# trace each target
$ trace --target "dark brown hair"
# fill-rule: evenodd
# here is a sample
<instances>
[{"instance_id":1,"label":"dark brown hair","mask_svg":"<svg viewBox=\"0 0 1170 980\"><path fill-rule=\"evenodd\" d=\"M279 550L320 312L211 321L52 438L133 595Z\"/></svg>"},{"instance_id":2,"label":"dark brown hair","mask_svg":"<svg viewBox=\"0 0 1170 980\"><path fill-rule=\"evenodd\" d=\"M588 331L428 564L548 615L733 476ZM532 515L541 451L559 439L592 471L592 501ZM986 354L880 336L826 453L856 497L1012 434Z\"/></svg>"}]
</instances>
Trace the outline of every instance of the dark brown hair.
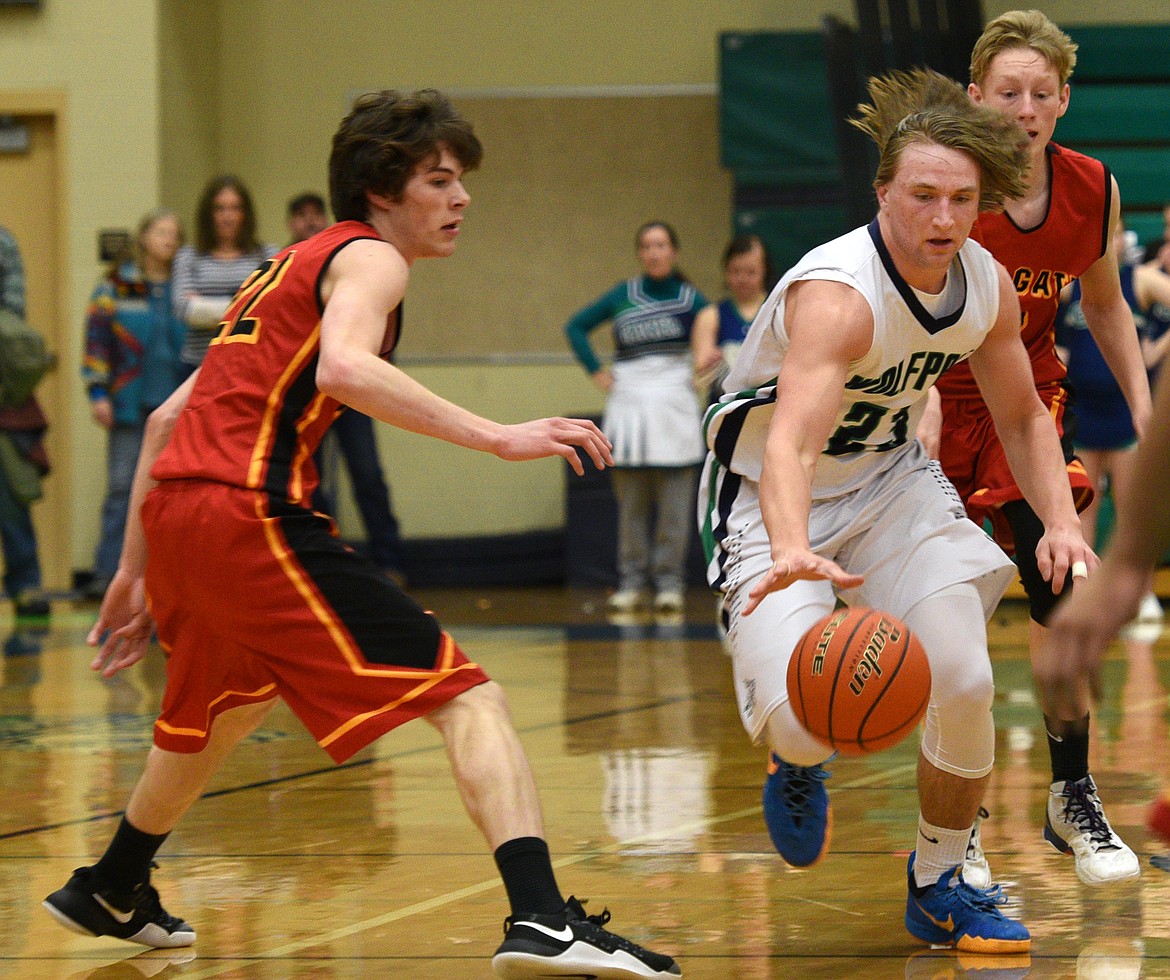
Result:
<instances>
[{"instance_id":1,"label":"dark brown hair","mask_svg":"<svg viewBox=\"0 0 1170 980\"><path fill-rule=\"evenodd\" d=\"M724 249L722 264L725 270L732 258L749 253L758 247L763 257L764 267L764 285L766 290L774 283L773 270L769 253L765 243L759 235L752 233L741 233L733 238Z\"/></svg>"},{"instance_id":2,"label":"dark brown hair","mask_svg":"<svg viewBox=\"0 0 1170 980\"><path fill-rule=\"evenodd\" d=\"M391 90L363 95L357 99L333 138L329 167L330 202L336 220L367 220L369 215L368 191L399 200L408 180L422 162L436 158L445 146L465 170L475 169L482 159L482 147L470 124L458 114L446 96L433 89L424 89L407 96Z\"/></svg>"},{"instance_id":3,"label":"dark brown hair","mask_svg":"<svg viewBox=\"0 0 1170 980\"><path fill-rule=\"evenodd\" d=\"M635 238L635 249L641 249L643 235L648 231L659 227L665 232L672 247L676 250L681 246L677 232L669 223L659 220L653 220L645 223L638 228ZM672 275L684 282L689 282L688 278L677 265L672 271Z\"/></svg>"},{"instance_id":4,"label":"dark brown hair","mask_svg":"<svg viewBox=\"0 0 1170 980\"><path fill-rule=\"evenodd\" d=\"M232 174L222 174L211 179L203 189L196 209L196 237L195 246L198 252L205 254L212 252L218 245L215 229L213 208L215 198L222 190L230 188L238 194L242 202L244 215L236 245L244 253L256 252L260 247L256 237L256 217L251 195L240 178Z\"/></svg>"}]
</instances>

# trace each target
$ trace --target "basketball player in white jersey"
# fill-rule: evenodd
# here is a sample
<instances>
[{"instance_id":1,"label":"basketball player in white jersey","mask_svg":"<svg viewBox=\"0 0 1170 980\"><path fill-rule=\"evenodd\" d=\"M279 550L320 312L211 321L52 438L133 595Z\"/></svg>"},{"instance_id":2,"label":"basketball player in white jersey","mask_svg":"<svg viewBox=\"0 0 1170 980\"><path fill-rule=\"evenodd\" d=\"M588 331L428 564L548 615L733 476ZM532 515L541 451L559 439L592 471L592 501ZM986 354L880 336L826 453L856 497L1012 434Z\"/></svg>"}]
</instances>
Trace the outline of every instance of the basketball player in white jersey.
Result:
<instances>
[{"instance_id":1,"label":"basketball player in white jersey","mask_svg":"<svg viewBox=\"0 0 1170 980\"><path fill-rule=\"evenodd\" d=\"M709 451L699 502L711 584L724 595L739 707L748 734L773 750L763 807L773 841L790 865L812 865L827 849L831 821L822 765L832 752L800 726L787 699L786 662L802 634L837 602L878 607L904 619L925 645L934 680L918 766L919 832L909 863L905 925L916 939L971 952L1024 953L1031 947L1027 928L1001 914L998 892L978 890L962 881L961 864L994 758L993 689L985 623L1011 579L1011 565L987 535L968 519L953 488L913 437L930 385L948 366L968 358L1008 451L1013 472L1046 528L1038 549L1039 568L1058 581L1097 562L1081 536L1054 424L1036 394L1021 337L1019 302L1005 270L968 235L977 214L1024 190L1024 133L997 113L972 105L960 86L932 72L913 71L870 81L870 97L854 123L876 140L881 156L875 182L879 211L874 222L809 252L781 280L757 316L720 400L704 422Z\"/></svg>"}]
</instances>

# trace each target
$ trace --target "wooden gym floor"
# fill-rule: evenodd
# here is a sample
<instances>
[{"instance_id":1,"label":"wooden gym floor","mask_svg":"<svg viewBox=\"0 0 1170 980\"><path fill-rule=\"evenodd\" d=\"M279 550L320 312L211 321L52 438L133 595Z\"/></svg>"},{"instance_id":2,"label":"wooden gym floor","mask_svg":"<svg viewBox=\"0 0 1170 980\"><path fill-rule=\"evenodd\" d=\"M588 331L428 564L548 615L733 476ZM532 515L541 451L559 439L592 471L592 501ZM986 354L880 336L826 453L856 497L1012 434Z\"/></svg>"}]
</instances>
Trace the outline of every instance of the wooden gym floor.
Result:
<instances>
[{"instance_id":1,"label":"wooden gym floor","mask_svg":"<svg viewBox=\"0 0 1170 980\"><path fill-rule=\"evenodd\" d=\"M759 808L765 753L747 743L732 703L729 668L713 628L713 601L704 591L692 591L685 618L606 620L603 592L548 590L432 590L417 595L505 688L540 783L550 842L563 889L612 911L614 931L677 957L688 978L984 978L1170 978L1170 875L1150 860L1166 851L1144 828L1145 810L1170 766L1167 714L1170 640L1132 641L1115 649L1093 731L1092 768L1114 825L1142 859L1140 880L1093 888L1078 883L1072 864L1040 839L1048 769L1041 719L1031 692L1023 606L1005 602L990 627L997 678L997 757L983 838L994 870L1035 938L1031 957L961 957L916 946L904 930L905 862L915 834L914 740L876 757L835 762L829 788L836 815L831 854L813 870L788 869L771 848ZM0 667L0 976L19 978L436 978L487 978L507 908L489 853L460 806L437 736L422 722L403 728L336 768L283 707L233 758L163 848L155 878L166 906L195 926L200 939L189 951L154 951L66 932L38 906L43 897L103 850L141 766L164 679L161 654L108 682L90 672L84 638L95 608L60 601L47 631L14 630L7 612L0 613L8 637Z\"/></svg>"}]
</instances>

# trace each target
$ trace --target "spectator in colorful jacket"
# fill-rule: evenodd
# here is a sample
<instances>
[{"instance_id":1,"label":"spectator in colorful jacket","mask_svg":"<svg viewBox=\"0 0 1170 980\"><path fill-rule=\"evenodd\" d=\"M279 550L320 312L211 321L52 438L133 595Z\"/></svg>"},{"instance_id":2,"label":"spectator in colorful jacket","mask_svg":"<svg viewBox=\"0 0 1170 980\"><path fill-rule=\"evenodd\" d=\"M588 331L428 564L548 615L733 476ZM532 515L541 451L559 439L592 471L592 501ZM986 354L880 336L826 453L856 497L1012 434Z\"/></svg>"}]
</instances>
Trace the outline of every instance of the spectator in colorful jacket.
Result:
<instances>
[{"instance_id":1,"label":"spectator in colorful jacket","mask_svg":"<svg viewBox=\"0 0 1170 980\"><path fill-rule=\"evenodd\" d=\"M95 289L87 311L86 346L81 373L88 390L94 421L108 432L107 487L92 578L85 590L88 598L100 599L117 569L126 522L130 490L148 415L166 400L186 375L180 359L186 328L174 313L172 291L172 265L184 237L179 217L169 210L154 210L140 222L133 257L116 263Z\"/></svg>"}]
</instances>

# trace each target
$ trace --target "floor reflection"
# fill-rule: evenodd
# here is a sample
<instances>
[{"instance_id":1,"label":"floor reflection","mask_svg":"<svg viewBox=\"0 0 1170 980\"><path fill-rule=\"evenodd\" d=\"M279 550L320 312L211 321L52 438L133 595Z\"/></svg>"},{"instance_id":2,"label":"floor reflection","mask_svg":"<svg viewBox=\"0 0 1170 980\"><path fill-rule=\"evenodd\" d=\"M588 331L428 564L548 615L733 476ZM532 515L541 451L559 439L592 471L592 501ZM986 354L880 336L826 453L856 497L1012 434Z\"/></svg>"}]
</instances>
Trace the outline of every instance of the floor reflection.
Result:
<instances>
[{"instance_id":1,"label":"floor reflection","mask_svg":"<svg viewBox=\"0 0 1170 980\"><path fill-rule=\"evenodd\" d=\"M1161 632L1131 633L1106 664L1104 702L1093 718L1091 764L1112 822L1143 860L1140 880L1089 888L1041 837L1048 772L1047 748L1028 666L1026 616L1020 607L1004 606L990 626L996 681L997 762L989 788L983 838L993 870L1036 939L1031 957L974 957L918 948L902 929L906 859L916 828L915 744L834 763L828 787L836 815L832 851L815 869L790 869L774 853L759 813L765 754L742 733L709 597L696 596L685 616L606 617L602 595L497 593L435 596L433 603L466 650L503 683L541 788L550 843L566 890L591 899L590 912L610 907L619 932L678 956L688 978L896 978L1170 978L1170 874L1150 862L1168 849L1145 830L1146 808L1170 773L1170 640ZM166 672L161 650L110 682L91 673L84 638L90 612L58 612L50 626L9 628L0 661L0 771L0 964L13 976L42 978L237 977L242 978L483 977L500 935L505 906L490 855L462 810L437 735L426 725L405 726L341 767L333 766L286 709L278 709L234 757L162 850L157 880L167 903L195 924L201 939L181 956L147 953L63 932L37 906L44 894L102 849L143 763Z\"/></svg>"}]
</instances>

